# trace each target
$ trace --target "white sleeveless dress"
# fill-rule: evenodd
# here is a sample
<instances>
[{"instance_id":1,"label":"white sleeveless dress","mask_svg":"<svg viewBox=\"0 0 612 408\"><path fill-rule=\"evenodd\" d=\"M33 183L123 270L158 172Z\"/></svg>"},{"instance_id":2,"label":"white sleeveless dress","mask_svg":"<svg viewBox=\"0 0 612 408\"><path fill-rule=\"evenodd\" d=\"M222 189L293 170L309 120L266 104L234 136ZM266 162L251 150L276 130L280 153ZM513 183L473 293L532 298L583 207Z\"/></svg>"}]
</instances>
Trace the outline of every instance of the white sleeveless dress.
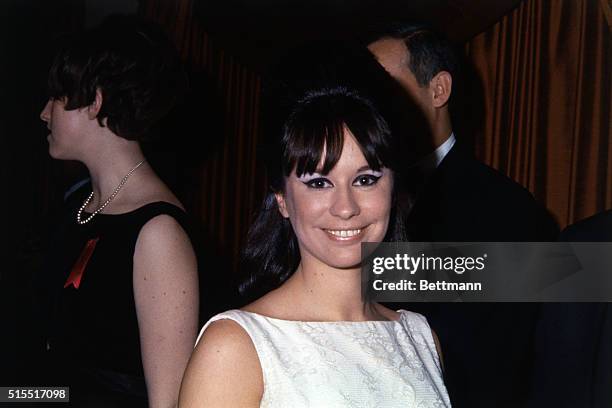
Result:
<instances>
[{"instance_id":1,"label":"white sleeveless dress","mask_svg":"<svg viewBox=\"0 0 612 408\"><path fill-rule=\"evenodd\" d=\"M400 309L399 321L331 322L306 322L282 320L240 310L231 310L215 316L206 323L198 337L198 341L210 323L223 319L233 320L241 326L250 337L256 349L263 373L264 390L260 406L279 408L317 407L404 407L409 408L450 407L449 397L442 379L441 367L430 327L422 315Z\"/></svg>"}]
</instances>

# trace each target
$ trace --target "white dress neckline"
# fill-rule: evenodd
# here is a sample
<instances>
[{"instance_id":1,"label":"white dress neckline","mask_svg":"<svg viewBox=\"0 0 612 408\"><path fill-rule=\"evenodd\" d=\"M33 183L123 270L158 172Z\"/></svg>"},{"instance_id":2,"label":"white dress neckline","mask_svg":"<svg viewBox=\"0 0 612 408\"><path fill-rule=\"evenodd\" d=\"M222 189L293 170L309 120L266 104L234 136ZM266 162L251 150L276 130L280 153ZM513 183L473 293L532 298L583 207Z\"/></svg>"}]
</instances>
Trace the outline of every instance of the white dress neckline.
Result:
<instances>
[{"instance_id":1,"label":"white dress neckline","mask_svg":"<svg viewBox=\"0 0 612 408\"><path fill-rule=\"evenodd\" d=\"M402 309L395 311L400 314L398 320L375 320L353 321L348 320L328 321L317 321L282 319L268 316L255 312L239 309L239 311L249 314L255 317L267 319L271 321L301 324L337 324L348 325L353 324L357 325L362 324L367 324L380 323L387 324L391 323L396 324L401 324L403 319L407 312L406 310Z\"/></svg>"}]
</instances>

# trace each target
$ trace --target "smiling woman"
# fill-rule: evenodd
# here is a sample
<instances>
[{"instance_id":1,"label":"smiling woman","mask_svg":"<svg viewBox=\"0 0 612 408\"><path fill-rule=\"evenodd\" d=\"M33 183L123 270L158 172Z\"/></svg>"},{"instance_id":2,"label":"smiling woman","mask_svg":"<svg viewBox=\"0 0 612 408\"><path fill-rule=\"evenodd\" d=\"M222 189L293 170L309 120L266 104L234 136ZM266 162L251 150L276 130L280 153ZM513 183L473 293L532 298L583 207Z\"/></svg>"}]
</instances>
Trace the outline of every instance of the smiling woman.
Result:
<instances>
[{"instance_id":1,"label":"smiling woman","mask_svg":"<svg viewBox=\"0 0 612 408\"><path fill-rule=\"evenodd\" d=\"M232 310L213 317L204 327L185 374L179 401L179 407L214 406L268 407L351 406L449 406L448 397L442 380L441 366L433 334L423 316L403 310L396 312L374 303L362 301L360 282L361 243L403 240L401 217L394 198L394 152L389 126L368 95L366 84L373 80L366 68L372 66L370 57L360 52L342 54L338 48L333 50L333 63L316 54L301 67L313 79L295 89L285 88L285 96L292 95L277 129L270 132L279 138L269 144L270 192L248 235L243 257L247 276L241 291L261 297L239 310ZM364 88L357 86L358 82L339 80L344 75L353 75L363 68ZM309 76L297 75L296 82Z\"/></svg>"}]
</instances>

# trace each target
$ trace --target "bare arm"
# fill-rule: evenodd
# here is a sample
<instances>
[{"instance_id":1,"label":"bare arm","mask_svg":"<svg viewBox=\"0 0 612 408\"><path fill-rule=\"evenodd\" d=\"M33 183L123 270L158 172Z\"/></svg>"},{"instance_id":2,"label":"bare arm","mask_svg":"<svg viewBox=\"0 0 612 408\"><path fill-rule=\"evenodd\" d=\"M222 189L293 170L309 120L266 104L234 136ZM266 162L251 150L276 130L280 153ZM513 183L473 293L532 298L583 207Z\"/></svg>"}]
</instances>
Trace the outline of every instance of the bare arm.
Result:
<instances>
[{"instance_id":1,"label":"bare arm","mask_svg":"<svg viewBox=\"0 0 612 408\"><path fill-rule=\"evenodd\" d=\"M255 348L250 338L238 324L229 320L220 320L212 323L205 331L190 360L182 383L179 401L179 408L211 407L232 407L251 408L259 407L263 392L263 378L259 361Z\"/></svg>"},{"instance_id":2,"label":"bare arm","mask_svg":"<svg viewBox=\"0 0 612 408\"><path fill-rule=\"evenodd\" d=\"M197 262L194 252L187 234L171 216L160 215L147 222L140 232L135 248L133 281L135 301L140 334L141 352L150 408L176 407L182 377L194 344L197 329L199 304Z\"/></svg>"}]
</instances>

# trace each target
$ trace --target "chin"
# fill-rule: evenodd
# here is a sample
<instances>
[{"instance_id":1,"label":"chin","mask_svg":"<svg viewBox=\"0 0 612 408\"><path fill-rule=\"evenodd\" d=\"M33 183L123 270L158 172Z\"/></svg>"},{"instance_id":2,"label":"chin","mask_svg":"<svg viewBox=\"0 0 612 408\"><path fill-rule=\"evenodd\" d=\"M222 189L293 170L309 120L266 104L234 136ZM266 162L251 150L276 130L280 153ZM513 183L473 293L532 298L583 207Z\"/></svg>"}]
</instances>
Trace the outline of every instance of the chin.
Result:
<instances>
[{"instance_id":1,"label":"chin","mask_svg":"<svg viewBox=\"0 0 612 408\"><path fill-rule=\"evenodd\" d=\"M49 146L48 152L50 157L52 157L54 159L61 159L61 158L52 146Z\"/></svg>"},{"instance_id":2,"label":"chin","mask_svg":"<svg viewBox=\"0 0 612 408\"><path fill-rule=\"evenodd\" d=\"M49 154L51 158L58 160L72 160L63 156L58 152L53 150L54 149L49 149Z\"/></svg>"},{"instance_id":3,"label":"chin","mask_svg":"<svg viewBox=\"0 0 612 408\"><path fill-rule=\"evenodd\" d=\"M356 255L351 254L351 256L339 258L340 257L334 257L334 259L324 263L326 263L333 268L342 269L351 269L360 268L362 261L359 255L355 256Z\"/></svg>"},{"instance_id":4,"label":"chin","mask_svg":"<svg viewBox=\"0 0 612 408\"><path fill-rule=\"evenodd\" d=\"M67 155L59 149L53 145L51 143L49 146L48 152L51 158L58 160L76 160L76 159Z\"/></svg>"}]
</instances>

